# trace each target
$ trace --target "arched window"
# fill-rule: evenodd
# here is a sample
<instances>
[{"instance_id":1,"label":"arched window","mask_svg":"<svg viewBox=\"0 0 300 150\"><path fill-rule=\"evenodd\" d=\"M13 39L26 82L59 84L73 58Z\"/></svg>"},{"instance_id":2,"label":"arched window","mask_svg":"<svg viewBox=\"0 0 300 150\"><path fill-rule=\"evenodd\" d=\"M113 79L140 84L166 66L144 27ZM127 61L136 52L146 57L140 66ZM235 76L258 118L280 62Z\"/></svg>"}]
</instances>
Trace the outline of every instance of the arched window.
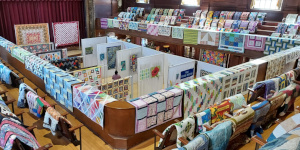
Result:
<instances>
[{"instance_id":1,"label":"arched window","mask_svg":"<svg viewBox=\"0 0 300 150\"><path fill-rule=\"evenodd\" d=\"M181 3L181 5L194 6L200 6L200 0L182 0Z\"/></svg>"}]
</instances>

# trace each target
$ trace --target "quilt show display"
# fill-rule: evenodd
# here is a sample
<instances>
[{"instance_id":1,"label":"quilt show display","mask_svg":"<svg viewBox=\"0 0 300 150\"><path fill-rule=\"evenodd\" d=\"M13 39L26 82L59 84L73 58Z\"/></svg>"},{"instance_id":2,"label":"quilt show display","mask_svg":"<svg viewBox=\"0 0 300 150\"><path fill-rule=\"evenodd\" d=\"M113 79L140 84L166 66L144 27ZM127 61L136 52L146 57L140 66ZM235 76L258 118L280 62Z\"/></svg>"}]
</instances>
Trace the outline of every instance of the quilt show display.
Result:
<instances>
[{"instance_id":1,"label":"quilt show display","mask_svg":"<svg viewBox=\"0 0 300 150\"><path fill-rule=\"evenodd\" d=\"M70 22L56 22L52 24L53 28L53 34L56 48L57 47L72 45L79 44L80 36L79 26L79 22L77 21L74 21Z\"/></svg>"},{"instance_id":2,"label":"quilt show display","mask_svg":"<svg viewBox=\"0 0 300 150\"><path fill-rule=\"evenodd\" d=\"M137 70L137 54L134 54L130 56L130 69L132 72L136 72Z\"/></svg>"},{"instance_id":3,"label":"quilt show display","mask_svg":"<svg viewBox=\"0 0 300 150\"><path fill-rule=\"evenodd\" d=\"M221 67L213 64L205 63L207 62L198 61L197 69L197 73L196 77L200 77L211 74L217 72L227 69L223 67Z\"/></svg>"},{"instance_id":4,"label":"quilt show display","mask_svg":"<svg viewBox=\"0 0 300 150\"><path fill-rule=\"evenodd\" d=\"M26 56L25 59L25 68L33 73L40 78L43 79L44 75L43 76L44 71L43 73L43 67L48 64L48 62L34 55L29 55L31 56Z\"/></svg>"},{"instance_id":5,"label":"quilt show display","mask_svg":"<svg viewBox=\"0 0 300 150\"><path fill-rule=\"evenodd\" d=\"M33 55L33 54L19 47L14 47L11 52L11 55L15 58L19 60L20 62L24 63L26 55L27 56Z\"/></svg>"},{"instance_id":6,"label":"quilt show display","mask_svg":"<svg viewBox=\"0 0 300 150\"><path fill-rule=\"evenodd\" d=\"M23 45L19 45L20 47L32 53L47 52L52 50L53 48L53 43L47 43L43 44L37 44Z\"/></svg>"},{"instance_id":7,"label":"quilt show display","mask_svg":"<svg viewBox=\"0 0 300 150\"><path fill-rule=\"evenodd\" d=\"M108 70L115 69L116 67L116 52L119 50L121 50L121 46L115 46L111 47L107 47L107 64ZM104 58L104 56L100 54L100 61L104 59L103 56Z\"/></svg>"},{"instance_id":8,"label":"quilt show display","mask_svg":"<svg viewBox=\"0 0 300 150\"><path fill-rule=\"evenodd\" d=\"M87 84L93 86L97 86L101 85L102 81L102 76L101 78L102 73L101 70L101 66L97 66L99 67L88 68L74 71L73 72L74 77L78 78L83 81Z\"/></svg>"},{"instance_id":9,"label":"quilt show display","mask_svg":"<svg viewBox=\"0 0 300 150\"><path fill-rule=\"evenodd\" d=\"M36 53L37 56L44 60L53 61L62 59L62 50L55 50L51 51L45 52Z\"/></svg>"},{"instance_id":10,"label":"quilt show display","mask_svg":"<svg viewBox=\"0 0 300 150\"><path fill-rule=\"evenodd\" d=\"M100 87L99 85L99 89L108 95L109 95L114 98L118 100L122 100L125 101L127 96L129 95L130 91L129 86L129 82L130 78L128 77L124 78L123 78L116 80L112 81L114 82L109 82L101 85Z\"/></svg>"},{"instance_id":11,"label":"quilt show display","mask_svg":"<svg viewBox=\"0 0 300 150\"><path fill-rule=\"evenodd\" d=\"M244 53L244 48L245 36L241 34L231 33L221 33L220 38L219 49L224 50L226 50L239 53Z\"/></svg>"},{"instance_id":12,"label":"quilt show display","mask_svg":"<svg viewBox=\"0 0 300 150\"><path fill-rule=\"evenodd\" d=\"M39 44L44 43L50 43L49 27L47 23L43 23L39 24L29 24L15 25L16 44L19 45Z\"/></svg>"},{"instance_id":13,"label":"quilt show display","mask_svg":"<svg viewBox=\"0 0 300 150\"><path fill-rule=\"evenodd\" d=\"M181 107L181 100L183 95L183 91L179 89L171 87L166 89L165 89L146 95L142 96L138 98L127 101L131 104L136 108L136 112L135 133L139 133L145 131L162 124L170 120L181 117L182 116Z\"/></svg>"},{"instance_id":14,"label":"quilt show display","mask_svg":"<svg viewBox=\"0 0 300 150\"><path fill-rule=\"evenodd\" d=\"M216 52L218 51L213 51L202 49L201 50L201 61L211 64L216 65L222 67L226 67L227 65L227 55L226 53Z\"/></svg>"},{"instance_id":15,"label":"quilt show display","mask_svg":"<svg viewBox=\"0 0 300 150\"><path fill-rule=\"evenodd\" d=\"M94 86L92 86L84 84L73 85L73 92L72 90L73 100L73 106L78 109L89 118L93 121L98 124L103 128L104 128L104 105L112 102L117 100L99 90Z\"/></svg>"}]
</instances>

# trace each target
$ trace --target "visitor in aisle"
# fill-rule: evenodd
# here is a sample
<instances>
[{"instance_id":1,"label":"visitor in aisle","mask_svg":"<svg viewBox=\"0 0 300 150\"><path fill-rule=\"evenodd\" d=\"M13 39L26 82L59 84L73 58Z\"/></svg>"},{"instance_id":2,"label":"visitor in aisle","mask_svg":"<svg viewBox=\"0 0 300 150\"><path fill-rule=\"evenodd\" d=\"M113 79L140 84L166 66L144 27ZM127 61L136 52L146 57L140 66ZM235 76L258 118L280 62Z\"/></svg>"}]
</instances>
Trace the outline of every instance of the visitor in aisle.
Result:
<instances>
[{"instance_id":1,"label":"visitor in aisle","mask_svg":"<svg viewBox=\"0 0 300 150\"><path fill-rule=\"evenodd\" d=\"M121 78L121 77L122 76L118 75L118 71L116 70L114 75L112 77L113 80L117 80Z\"/></svg>"}]
</instances>

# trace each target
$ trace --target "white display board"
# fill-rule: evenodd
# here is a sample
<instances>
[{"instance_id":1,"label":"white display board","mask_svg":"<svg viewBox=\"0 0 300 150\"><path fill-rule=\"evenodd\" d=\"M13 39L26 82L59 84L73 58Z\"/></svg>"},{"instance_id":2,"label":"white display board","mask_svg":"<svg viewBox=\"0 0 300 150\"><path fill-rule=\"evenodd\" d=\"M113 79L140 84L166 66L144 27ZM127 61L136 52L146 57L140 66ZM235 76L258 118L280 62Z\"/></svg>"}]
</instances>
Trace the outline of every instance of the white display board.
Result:
<instances>
[{"instance_id":1,"label":"white display board","mask_svg":"<svg viewBox=\"0 0 300 150\"><path fill-rule=\"evenodd\" d=\"M213 73L227 69L225 68L211 64L200 61L198 61L197 66L197 71L196 78L198 78L202 76L203 76L203 74L209 73Z\"/></svg>"},{"instance_id":2,"label":"white display board","mask_svg":"<svg viewBox=\"0 0 300 150\"><path fill-rule=\"evenodd\" d=\"M169 87L178 84L194 79L195 71L195 61L188 61L190 62L186 62L179 64L171 66L169 66L168 75L168 81L167 86Z\"/></svg>"},{"instance_id":3,"label":"white display board","mask_svg":"<svg viewBox=\"0 0 300 150\"><path fill-rule=\"evenodd\" d=\"M137 62L138 80L138 96L146 95L147 94L163 89L164 75L164 58L165 60L164 54L156 54L158 55L154 55L145 57L138 58Z\"/></svg>"},{"instance_id":4,"label":"white display board","mask_svg":"<svg viewBox=\"0 0 300 150\"><path fill-rule=\"evenodd\" d=\"M141 46L136 44L130 43L116 39L108 37L107 38L107 43L122 42L124 43L124 49L129 49L139 47Z\"/></svg>"},{"instance_id":5,"label":"white display board","mask_svg":"<svg viewBox=\"0 0 300 150\"><path fill-rule=\"evenodd\" d=\"M147 47L142 47L142 55L145 56L149 56L158 54L162 54L163 52L158 51Z\"/></svg>"},{"instance_id":6,"label":"white display board","mask_svg":"<svg viewBox=\"0 0 300 150\"><path fill-rule=\"evenodd\" d=\"M116 61L115 62L115 68L110 68L108 62L108 55L107 51L109 48L120 47L118 46L122 47L119 49L122 50L124 49L124 45L123 42L114 42L116 43L111 43L97 44L97 51L96 58L98 67L99 66L103 66L103 70L105 73L103 74L103 78L105 78L110 77L114 75L115 71L117 68L117 54L115 53L116 54L112 57L115 57Z\"/></svg>"},{"instance_id":7,"label":"white display board","mask_svg":"<svg viewBox=\"0 0 300 150\"><path fill-rule=\"evenodd\" d=\"M136 47L138 48L134 48L117 51L117 69L118 71L120 76L123 77L128 76L132 76L133 83L137 83L137 69L135 72L134 69L131 69L131 56L137 56L136 59L136 63L138 58L142 57L142 47ZM124 66L121 66L125 64L125 68ZM134 59L133 57L132 59Z\"/></svg>"},{"instance_id":8,"label":"white display board","mask_svg":"<svg viewBox=\"0 0 300 150\"><path fill-rule=\"evenodd\" d=\"M97 51L97 44L106 43L107 41L107 37L98 37L94 38L89 38L83 39L81 40L82 46L82 52L84 68L88 67L97 66L97 55L96 57Z\"/></svg>"}]
</instances>

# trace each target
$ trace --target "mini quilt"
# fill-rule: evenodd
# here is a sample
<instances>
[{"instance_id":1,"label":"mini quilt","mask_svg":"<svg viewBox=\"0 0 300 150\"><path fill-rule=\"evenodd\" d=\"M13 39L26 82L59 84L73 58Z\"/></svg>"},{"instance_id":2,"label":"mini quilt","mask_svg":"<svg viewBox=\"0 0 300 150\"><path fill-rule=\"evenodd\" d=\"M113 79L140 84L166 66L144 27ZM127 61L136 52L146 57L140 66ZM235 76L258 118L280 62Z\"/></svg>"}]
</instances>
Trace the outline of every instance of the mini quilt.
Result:
<instances>
[{"instance_id":1,"label":"mini quilt","mask_svg":"<svg viewBox=\"0 0 300 150\"><path fill-rule=\"evenodd\" d=\"M258 12L251 12L249 16L249 19L247 20L251 21L255 21L258 14Z\"/></svg>"},{"instance_id":2,"label":"mini quilt","mask_svg":"<svg viewBox=\"0 0 300 150\"><path fill-rule=\"evenodd\" d=\"M174 11L174 9L170 9L168 13L168 16L172 16Z\"/></svg>"},{"instance_id":3,"label":"mini quilt","mask_svg":"<svg viewBox=\"0 0 300 150\"><path fill-rule=\"evenodd\" d=\"M218 23L218 28L223 28L225 23L225 20L224 19L220 19Z\"/></svg>"},{"instance_id":4,"label":"mini quilt","mask_svg":"<svg viewBox=\"0 0 300 150\"><path fill-rule=\"evenodd\" d=\"M227 29L231 29L232 23L233 25L234 20L226 20L225 23L224 28Z\"/></svg>"},{"instance_id":5,"label":"mini quilt","mask_svg":"<svg viewBox=\"0 0 300 150\"><path fill-rule=\"evenodd\" d=\"M256 31L258 22L256 21L250 21L248 27L249 32L251 33L255 33Z\"/></svg>"},{"instance_id":6,"label":"mini quilt","mask_svg":"<svg viewBox=\"0 0 300 150\"><path fill-rule=\"evenodd\" d=\"M166 36L170 36L171 34L171 26L162 26L160 25L158 29L158 35Z\"/></svg>"},{"instance_id":7,"label":"mini quilt","mask_svg":"<svg viewBox=\"0 0 300 150\"><path fill-rule=\"evenodd\" d=\"M213 17L214 11L209 11L207 15L207 19L206 17L207 20L213 19Z\"/></svg>"},{"instance_id":8,"label":"mini quilt","mask_svg":"<svg viewBox=\"0 0 300 150\"><path fill-rule=\"evenodd\" d=\"M184 28L182 27L180 27L172 26L172 38L181 39L183 39Z\"/></svg>"},{"instance_id":9,"label":"mini quilt","mask_svg":"<svg viewBox=\"0 0 300 150\"><path fill-rule=\"evenodd\" d=\"M154 13L154 15L158 15L160 10L161 9L157 8Z\"/></svg>"},{"instance_id":10,"label":"mini quilt","mask_svg":"<svg viewBox=\"0 0 300 150\"><path fill-rule=\"evenodd\" d=\"M114 19L113 22L113 27L115 28L119 28L120 22L120 20L118 20Z\"/></svg>"},{"instance_id":11,"label":"mini quilt","mask_svg":"<svg viewBox=\"0 0 300 150\"><path fill-rule=\"evenodd\" d=\"M169 25L171 21L172 17L173 16L166 16L165 18L164 25Z\"/></svg>"},{"instance_id":12,"label":"mini quilt","mask_svg":"<svg viewBox=\"0 0 300 150\"><path fill-rule=\"evenodd\" d=\"M219 34L220 34L219 32L205 31L197 31L199 32L198 35L198 44L208 45L217 46L219 43Z\"/></svg>"},{"instance_id":13,"label":"mini quilt","mask_svg":"<svg viewBox=\"0 0 300 150\"><path fill-rule=\"evenodd\" d=\"M226 19L226 18L228 11L222 11L220 14L220 19Z\"/></svg>"},{"instance_id":14,"label":"mini quilt","mask_svg":"<svg viewBox=\"0 0 300 150\"><path fill-rule=\"evenodd\" d=\"M200 19L201 18L202 19L206 19L206 18L208 11L202 11Z\"/></svg>"},{"instance_id":15,"label":"mini quilt","mask_svg":"<svg viewBox=\"0 0 300 150\"><path fill-rule=\"evenodd\" d=\"M256 21L259 21L257 22L262 23L263 22L265 17L267 13L259 12L257 16Z\"/></svg>"},{"instance_id":16,"label":"mini quilt","mask_svg":"<svg viewBox=\"0 0 300 150\"><path fill-rule=\"evenodd\" d=\"M79 44L80 36L79 25L79 21L74 21L70 22L57 22L53 23L53 33L55 44L55 46L65 46L70 45Z\"/></svg>"},{"instance_id":17,"label":"mini quilt","mask_svg":"<svg viewBox=\"0 0 300 150\"><path fill-rule=\"evenodd\" d=\"M234 20L234 22L232 24L231 29L239 29L239 27L241 23L241 21L239 20Z\"/></svg>"},{"instance_id":18,"label":"mini quilt","mask_svg":"<svg viewBox=\"0 0 300 150\"><path fill-rule=\"evenodd\" d=\"M201 18L195 18L192 24L193 25L199 25L200 19Z\"/></svg>"},{"instance_id":19,"label":"mini quilt","mask_svg":"<svg viewBox=\"0 0 300 150\"><path fill-rule=\"evenodd\" d=\"M199 27L202 28L205 26L206 18L202 19L200 19L199 23Z\"/></svg>"},{"instance_id":20,"label":"mini quilt","mask_svg":"<svg viewBox=\"0 0 300 150\"><path fill-rule=\"evenodd\" d=\"M275 32L275 33L279 33L284 34L287 29L288 25L284 23L280 23L279 25L278 23L278 26Z\"/></svg>"},{"instance_id":21,"label":"mini quilt","mask_svg":"<svg viewBox=\"0 0 300 150\"><path fill-rule=\"evenodd\" d=\"M46 43L48 44L39 44L23 45L19 45L20 47L32 53L44 52L51 51L52 49L52 45L54 44L50 43Z\"/></svg>"},{"instance_id":22,"label":"mini quilt","mask_svg":"<svg viewBox=\"0 0 300 150\"><path fill-rule=\"evenodd\" d=\"M211 28L212 19L210 18L211 19L206 19L205 26L205 27L209 29L210 26Z\"/></svg>"},{"instance_id":23,"label":"mini quilt","mask_svg":"<svg viewBox=\"0 0 300 150\"><path fill-rule=\"evenodd\" d=\"M198 31L194 29L184 29L184 34L183 43L186 44L190 44L197 45L198 43Z\"/></svg>"},{"instance_id":24,"label":"mini quilt","mask_svg":"<svg viewBox=\"0 0 300 150\"><path fill-rule=\"evenodd\" d=\"M120 21L119 24L119 29L122 30L129 30L129 22L127 21Z\"/></svg>"},{"instance_id":25,"label":"mini quilt","mask_svg":"<svg viewBox=\"0 0 300 150\"><path fill-rule=\"evenodd\" d=\"M169 9L165 9L163 15L166 16L168 15L169 11Z\"/></svg>"},{"instance_id":26,"label":"mini quilt","mask_svg":"<svg viewBox=\"0 0 300 150\"><path fill-rule=\"evenodd\" d=\"M142 32L147 32L147 24L145 23L138 23L138 30Z\"/></svg>"},{"instance_id":27,"label":"mini quilt","mask_svg":"<svg viewBox=\"0 0 300 150\"><path fill-rule=\"evenodd\" d=\"M102 30L103 29L107 29L108 27L108 19L106 18L102 18L100 19L101 25Z\"/></svg>"},{"instance_id":28,"label":"mini quilt","mask_svg":"<svg viewBox=\"0 0 300 150\"><path fill-rule=\"evenodd\" d=\"M246 30L247 30L249 23L249 21L241 21L241 23L239 29Z\"/></svg>"},{"instance_id":29,"label":"mini quilt","mask_svg":"<svg viewBox=\"0 0 300 150\"><path fill-rule=\"evenodd\" d=\"M285 24L295 24L296 20L297 20L298 14L288 14L286 18Z\"/></svg>"},{"instance_id":30,"label":"mini quilt","mask_svg":"<svg viewBox=\"0 0 300 150\"><path fill-rule=\"evenodd\" d=\"M202 17L200 16L202 11L201 10L197 10L195 14L196 19L197 18Z\"/></svg>"},{"instance_id":31,"label":"mini quilt","mask_svg":"<svg viewBox=\"0 0 300 150\"><path fill-rule=\"evenodd\" d=\"M249 17L250 12L243 12L240 17L240 20L248 20L248 15Z\"/></svg>"},{"instance_id":32,"label":"mini quilt","mask_svg":"<svg viewBox=\"0 0 300 150\"><path fill-rule=\"evenodd\" d=\"M231 33L221 33L221 36L219 44L219 49L222 50L226 50L239 53L244 53L244 46L245 36L241 34Z\"/></svg>"},{"instance_id":33,"label":"mini quilt","mask_svg":"<svg viewBox=\"0 0 300 150\"><path fill-rule=\"evenodd\" d=\"M48 23L43 23L39 24L29 24L15 25L16 44L19 45L37 44L42 43L50 43L50 39Z\"/></svg>"},{"instance_id":34,"label":"mini quilt","mask_svg":"<svg viewBox=\"0 0 300 150\"><path fill-rule=\"evenodd\" d=\"M219 17L221 12L219 11L215 11L213 15L213 19L219 19Z\"/></svg>"},{"instance_id":35,"label":"mini quilt","mask_svg":"<svg viewBox=\"0 0 300 150\"><path fill-rule=\"evenodd\" d=\"M171 18L170 25L175 25L177 21L177 16L172 16Z\"/></svg>"},{"instance_id":36,"label":"mini quilt","mask_svg":"<svg viewBox=\"0 0 300 150\"><path fill-rule=\"evenodd\" d=\"M235 13L236 12L228 12L226 18L227 19L231 20L233 17Z\"/></svg>"},{"instance_id":37,"label":"mini quilt","mask_svg":"<svg viewBox=\"0 0 300 150\"><path fill-rule=\"evenodd\" d=\"M151 35L158 36L158 29L159 25L155 24L147 24L147 34Z\"/></svg>"},{"instance_id":38,"label":"mini quilt","mask_svg":"<svg viewBox=\"0 0 300 150\"><path fill-rule=\"evenodd\" d=\"M287 33L288 34L296 35L298 32L299 25L297 24L291 24L288 26Z\"/></svg>"},{"instance_id":39,"label":"mini quilt","mask_svg":"<svg viewBox=\"0 0 300 150\"><path fill-rule=\"evenodd\" d=\"M163 24L165 20L166 16L164 15L162 16L161 17L159 23L162 23Z\"/></svg>"},{"instance_id":40,"label":"mini quilt","mask_svg":"<svg viewBox=\"0 0 300 150\"><path fill-rule=\"evenodd\" d=\"M154 14L156 9L157 8L152 8L150 14Z\"/></svg>"},{"instance_id":41,"label":"mini quilt","mask_svg":"<svg viewBox=\"0 0 300 150\"><path fill-rule=\"evenodd\" d=\"M114 27L113 24L113 20L115 19L108 19L108 28L113 28Z\"/></svg>"},{"instance_id":42,"label":"mini quilt","mask_svg":"<svg viewBox=\"0 0 300 150\"><path fill-rule=\"evenodd\" d=\"M246 49L260 51L264 51L265 47L266 37L257 36L253 36L247 35L245 38L245 47Z\"/></svg>"},{"instance_id":43,"label":"mini quilt","mask_svg":"<svg viewBox=\"0 0 300 150\"><path fill-rule=\"evenodd\" d=\"M178 20L180 23L181 19L183 19L185 15L185 9L180 9L178 16Z\"/></svg>"},{"instance_id":44,"label":"mini quilt","mask_svg":"<svg viewBox=\"0 0 300 150\"><path fill-rule=\"evenodd\" d=\"M154 23L157 24L158 24L159 21L160 23L161 15L157 15L155 18Z\"/></svg>"}]
</instances>

